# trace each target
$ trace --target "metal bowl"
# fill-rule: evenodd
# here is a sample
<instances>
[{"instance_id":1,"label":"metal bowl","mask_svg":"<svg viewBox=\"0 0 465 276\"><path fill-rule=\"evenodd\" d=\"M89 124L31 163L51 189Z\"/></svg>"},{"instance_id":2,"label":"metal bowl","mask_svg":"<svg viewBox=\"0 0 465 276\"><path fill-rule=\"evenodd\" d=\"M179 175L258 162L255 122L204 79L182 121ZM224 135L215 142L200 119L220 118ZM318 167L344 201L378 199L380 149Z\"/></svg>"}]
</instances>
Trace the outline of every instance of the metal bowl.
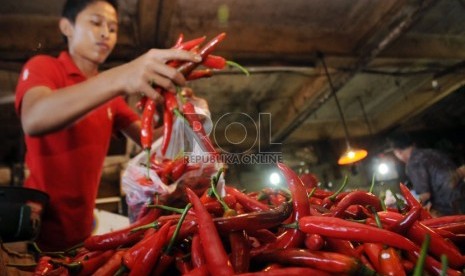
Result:
<instances>
[{"instance_id":1,"label":"metal bowl","mask_svg":"<svg viewBox=\"0 0 465 276\"><path fill-rule=\"evenodd\" d=\"M9 242L33 240L37 237L40 229L40 213L34 212L33 210L34 206L40 206L43 211L49 200L49 196L44 192L30 188L6 186L4 187L0 187L0 239L4 242Z\"/></svg>"}]
</instances>

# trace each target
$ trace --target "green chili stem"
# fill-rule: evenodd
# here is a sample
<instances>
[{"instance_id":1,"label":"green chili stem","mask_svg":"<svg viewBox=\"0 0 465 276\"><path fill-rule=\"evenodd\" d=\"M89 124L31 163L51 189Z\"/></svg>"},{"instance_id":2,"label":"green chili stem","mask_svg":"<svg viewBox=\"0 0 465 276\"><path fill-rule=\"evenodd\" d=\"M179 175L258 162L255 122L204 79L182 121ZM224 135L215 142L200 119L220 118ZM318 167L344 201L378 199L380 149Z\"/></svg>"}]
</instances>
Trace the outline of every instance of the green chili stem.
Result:
<instances>
[{"instance_id":1,"label":"green chili stem","mask_svg":"<svg viewBox=\"0 0 465 276\"><path fill-rule=\"evenodd\" d=\"M132 228L130 232L136 232L142 230L148 229L150 228L154 228L158 229L160 226L159 222L157 221L150 223L137 227L133 229Z\"/></svg>"},{"instance_id":2,"label":"green chili stem","mask_svg":"<svg viewBox=\"0 0 465 276\"><path fill-rule=\"evenodd\" d=\"M420 255L416 263L413 275L411 276L422 276L423 274L424 266L427 255L428 247L429 249L430 239L430 235L428 234L426 234L421 248Z\"/></svg>"},{"instance_id":3,"label":"green chili stem","mask_svg":"<svg viewBox=\"0 0 465 276\"><path fill-rule=\"evenodd\" d=\"M35 249L37 253L42 253L42 251L39 247L36 242L32 242L32 247L33 245L34 251Z\"/></svg>"},{"instance_id":4,"label":"green chili stem","mask_svg":"<svg viewBox=\"0 0 465 276\"><path fill-rule=\"evenodd\" d=\"M181 228L183 222L189 210L192 206L192 204L190 203L188 204L187 204L183 211L181 216L178 222L175 230L165 250L165 253L168 254L170 253L173 246Z\"/></svg>"},{"instance_id":5,"label":"green chili stem","mask_svg":"<svg viewBox=\"0 0 465 276\"><path fill-rule=\"evenodd\" d=\"M373 174L371 184L369 191L371 194L373 192L375 181L375 175L377 174Z\"/></svg>"},{"instance_id":6,"label":"green chili stem","mask_svg":"<svg viewBox=\"0 0 465 276\"><path fill-rule=\"evenodd\" d=\"M316 187L314 187L310 192L308 195L309 200L311 197L312 197L316 190Z\"/></svg>"},{"instance_id":7,"label":"green chili stem","mask_svg":"<svg viewBox=\"0 0 465 276\"><path fill-rule=\"evenodd\" d=\"M216 198L220 203L225 211L229 211L230 209L230 208L224 201L221 197L216 190L216 186L223 171L223 168L220 168L218 171L216 176L212 177L211 182L211 189L213 193Z\"/></svg>"},{"instance_id":8,"label":"green chili stem","mask_svg":"<svg viewBox=\"0 0 465 276\"><path fill-rule=\"evenodd\" d=\"M178 213L182 214L184 210L184 209L172 207L164 205L160 205L157 204L153 205L147 205L147 208L155 208L164 210Z\"/></svg>"},{"instance_id":9,"label":"green chili stem","mask_svg":"<svg viewBox=\"0 0 465 276\"><path fill-rule=\"evenodd\" d=\"M448 259L446 255L444 254L442 254L441 257L441 264L442 268L441 269L441 274L439 275L443 276L447 276L448 263Z\"/></svg>"},{"instance_id":10,"label":"green chili stem","mask_svg":"<svg viewBox=\"0 0 465 276\"><path fill-rule=\"evenodd\" d=\"M148 148L144 151L146 151L146 178L149 179L150 179L150 150L151 152L150 148Z\"/></svg>"},{"instance_id":11,"label":"green chili stem","mask_svg":"<svg viewBox=\"0 0 465 276\"><path fill-rule=\"evenodd\" d=\"M400 214L401 212L402 214L402 210L404 209L404 203L400 200L395 192L392 193L396 201L396 206Z\"/></svg>"},{"instance_id":12,"label":"green chili stem","mask_svg":"<svg viewBox=\"0 0 465 276\"><path fill-rule=\"evenodd\" d=\"M181 118L187 123L188 123L188 120L186 118L179 109L175 108L173 111L175 115Z\"/></svg>"},{"instance_id":13,"label":"green chili stem","mask_svg":"<svg viewBox=\"0 0 465 276\"><path fill-rule=\"evenodd\" d=\"M332 195L328 198L332 201L334 201L336 199L337 195L341 193L344 189L348 183L348 177L347 174L344 178L344 180L342 184L338 190Z\"/></svg>"},{"instance_id":14,"label":"green chili stem","mask_svg":"<svg viewBox=\"0 0 465 276\"><path fill-rule=\"evenodd\" d=\"M269 198L269 195L266 193L262 191L260 191L257 196L257 200L259 201L264 200Z\"/></svg>"},{"instance_id":15,"label":"green chili stem","mask_svg":"<svg viewBox=\"0 0 465 276\"><path fill-rule=\"evenodd\" d=\"M383 211L386 211L387 210L384 200L384 199L383 197L380 201L381 207Z\"/></svg>"},{"instance_id":16,"label":"green chili stem","mask_svg":"<svg viewBox=\"0 0 465 276\"><path fill-rule=\"evenodd\" d=\"M370 206L369 209L373 212L375 220L376 223L378 228L383 229L383 227L381 221L377 212L373 206Z\"/></svg>"},{"instance_id":17,"label":"green chili stem","mask_svg":"<svg viewBox=\"0 0 465 276\"><path fill-rule=\"evenodd\" d=\"M129 271L128 270L124 265L121 265L119 269L117 270L113 276L120 276L125 274Z\"/></svg>"},{"instance_id":18,"label":"green chili stem","mask_svg":"<svg viewBox=\"0 0 465 276\"><path fill-rule=\"evenodd\" d=\"M298 229L299 229L298 224L298 223L296 220L295 222L287 224L281 224L281 227L285 228Z\"/></svg>"},{"instance_id":19,"label":"green chili stem","mask_svg":"<svg viewBox=\"0 0 465 276\"><path fill-rule=\"evenodd\" d=\"M84 246L84 242L80 242L82 243L79 243L75 245L70 248L65 250L64 253L67 253L77 249Z\"/></svg>"},{"instance_id":20,"label":"green chili stem","mask_svg":"<svg viewBox=\"0 0 465 276\"><path fill-rule=\"evenodd\" d=\"M250 76L250 74L248 70L241 65L235 62L227 60L226 63L227 65L237 68L243 72L246 76Z\"/></svg>"}]
</instances>

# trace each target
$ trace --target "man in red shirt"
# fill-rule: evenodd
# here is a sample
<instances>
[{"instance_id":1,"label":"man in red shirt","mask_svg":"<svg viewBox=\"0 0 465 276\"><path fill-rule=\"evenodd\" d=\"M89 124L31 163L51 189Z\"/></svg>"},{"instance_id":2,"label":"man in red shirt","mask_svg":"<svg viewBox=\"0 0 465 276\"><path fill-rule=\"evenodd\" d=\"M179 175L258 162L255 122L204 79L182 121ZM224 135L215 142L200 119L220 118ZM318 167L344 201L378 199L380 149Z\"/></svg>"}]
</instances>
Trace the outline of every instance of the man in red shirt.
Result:
<instances>
[{"instance_id":1,"label":"man in red shirt","mask_svg":"<svg viewBox=\"0 0 465 276\"><path fill-rule=\"evenodd\" d=\"M99 65L104 62L116 44L118 23L116 1L106 0L67 0L59 24L60 30L67 40L68 50L61 53L58 58L42 55L34 57L26 63L20 75L17 86L15 107L20 119L25 136L26 148L26 165L31 173L23 185L47 192L50 196L50 202L44 214L38 244L45 250L61 250L80 242L90 235L92 229L93 211L104 160L112 133L119 131L140 144L140 119L125 103L122 96L142 93L149 97L160 100L161 96L149 84L154 83L167 90L174 91L175 85L185 85L185 78L173 68L164 64L169 60L185 60L200 62L200 56L186 51L152 49L130 62L103 72L99 73Z\"/></svg>"}]
</instances>

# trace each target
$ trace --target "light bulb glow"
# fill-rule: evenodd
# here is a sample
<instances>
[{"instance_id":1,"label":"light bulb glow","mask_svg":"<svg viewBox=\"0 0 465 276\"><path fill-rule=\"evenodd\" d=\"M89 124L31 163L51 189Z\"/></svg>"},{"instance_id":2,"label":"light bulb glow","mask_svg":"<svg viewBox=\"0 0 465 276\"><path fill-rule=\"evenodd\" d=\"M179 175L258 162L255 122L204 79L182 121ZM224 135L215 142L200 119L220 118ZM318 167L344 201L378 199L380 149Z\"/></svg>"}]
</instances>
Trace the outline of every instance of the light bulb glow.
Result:
<instances>
[{"instance_id":1,"label":"light bulb glow","mask_svg":"<svg viewBox=\"0 0 465 276\"><path fill-rule=\"evenodd\" d=\"M281 181L281 177L280 176L277 172L274 172L270 174L269 180L271 184L275 186L279 185Z\"/></svg>"},{"instance_id":2,"label":"light bulb glow","mask_svg":"<svg viewBox=\"0 0 465 276\"><path fill-rule=\"evenodd\" d=\"M389 166L385 163L380 163L377 169L379 174L380 173L382 175L386 175L389 171Z\"/></svg>"}]
</instances>

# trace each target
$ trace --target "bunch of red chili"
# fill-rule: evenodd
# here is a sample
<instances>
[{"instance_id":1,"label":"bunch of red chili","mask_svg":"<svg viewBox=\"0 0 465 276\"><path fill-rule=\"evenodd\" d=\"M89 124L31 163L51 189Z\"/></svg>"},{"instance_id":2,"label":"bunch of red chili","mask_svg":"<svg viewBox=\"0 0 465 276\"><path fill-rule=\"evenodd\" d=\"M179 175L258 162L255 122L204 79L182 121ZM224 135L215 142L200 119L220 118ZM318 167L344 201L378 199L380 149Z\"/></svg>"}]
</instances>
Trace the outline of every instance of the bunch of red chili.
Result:
<instances>
[{"instance_id":1,"label":"bunch of red chili","mask_svg":"<svg viewBox=\"0 0 465 276\"><path fill-rule=\"evenodd\" d=\"M213 178L211 187L201 192L185 188L187 197L176 205L186 207L181 209L170 206L154 205L146 215L133 225L115 232L89 237L73 256L66 252L59 256L43 254L37 266L37 275L55 275L51 271L76 275L261 275L277 275L303 273L310 275L389 275L422 275L426 272L430 275L461 275L465 265L465 259L458 247L464 248L465 216L461 215L433 218L423 217L416 202L412 201L406 189L401 189L407 202L402 210L384 210L381 201L371 193L359 190L335 193L314 189L308 193L299 177L289 168L283 164L277 165L287 182L287 189L264 189L260 191L247 193L229 185L225 189L226 194L222 197L215 187L221 171Z\"/></svg>"},{"instance_id":2,"label":"bunch of red chili","mask_svg":"<svg viewBox=\"0 0 465 276\"><path fill-rule=\"evenodd\" d=\"M211 54L217 46L225 37L226 33L221 33L201 47L200 46L204 41L206 37L201 37L188 41L184 42L182 33L172 48L198 52L202 59L200 63L190 62L169 61L167 64L178 69L188 81L212 76L213 72L211 69L223 69L228 62L223 57L217 56ZM163 140L161 148L161 153L163 157L168 149L171 137L174 113L182 110L184 117L188 122L206 147L205 150L213 153L215 151L199 120L191 103L186 101L179 107L181 101L173 91L164 91L158 87L153 87L164 96L163 127ZM143 105L141 136L141 143L142 147L147 153L147 168L150 169L150 151L153 140L154 119L153 118L156 111L156 102L152 99L147 99L145 97L140 105ZM207 69L195 69L201 65L205 66Z\"/></svg>"}]
</instances>

